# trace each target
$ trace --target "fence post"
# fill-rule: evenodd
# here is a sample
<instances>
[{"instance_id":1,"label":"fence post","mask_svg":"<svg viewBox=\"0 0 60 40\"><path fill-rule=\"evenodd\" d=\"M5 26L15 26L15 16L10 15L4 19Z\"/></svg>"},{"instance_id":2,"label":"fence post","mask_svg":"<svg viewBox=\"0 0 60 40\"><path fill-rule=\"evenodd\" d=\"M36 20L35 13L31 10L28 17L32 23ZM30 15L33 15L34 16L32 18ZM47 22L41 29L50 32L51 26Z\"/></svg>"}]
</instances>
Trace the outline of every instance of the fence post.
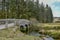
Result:
<instances>
[{"instance_id":1,"label":"fence post","mask_svg":"<svg viewBox=\"0 0 60 40\"><path fill-rule=\"evenodd\" d=\"M6 19L5 27L8 28L8 19Z\"/></svg>"},{"instance_id":2,"label":"fence post","mask_svg":"<svg viewBox=\"0 0 60 40\"><path fill-rule=\"evenodd\" d=\"M17 19L14 19L14 25L15 27L17 23Z\"/></svg>"}]
</instances>

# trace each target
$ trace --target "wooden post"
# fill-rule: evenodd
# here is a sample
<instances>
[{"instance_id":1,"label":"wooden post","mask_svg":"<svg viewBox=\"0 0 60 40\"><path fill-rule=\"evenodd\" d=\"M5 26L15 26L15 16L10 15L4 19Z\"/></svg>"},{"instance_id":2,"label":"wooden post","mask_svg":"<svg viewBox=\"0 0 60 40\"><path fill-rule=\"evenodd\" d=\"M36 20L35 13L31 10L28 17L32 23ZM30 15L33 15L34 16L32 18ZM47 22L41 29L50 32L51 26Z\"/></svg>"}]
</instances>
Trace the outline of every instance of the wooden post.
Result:
<instances>
[{"instance_id":1,"label":"wooden post","mask_svg":"<svg viewBox=\"0 0 60 40\"><path fill-rule=\"evenodd\" d=\"M8 19L6 19L5 27L8 28Z\"/></svg>"},{"instance_id":2,"label":"wooden post","mask_svg":"<svg viewBox=\"0 0 60 40\"><path fill-rule=\"evenodd\" d=\"M16 26L16 19L14 19L14 26Z\"/></svg>"}]
</instances>

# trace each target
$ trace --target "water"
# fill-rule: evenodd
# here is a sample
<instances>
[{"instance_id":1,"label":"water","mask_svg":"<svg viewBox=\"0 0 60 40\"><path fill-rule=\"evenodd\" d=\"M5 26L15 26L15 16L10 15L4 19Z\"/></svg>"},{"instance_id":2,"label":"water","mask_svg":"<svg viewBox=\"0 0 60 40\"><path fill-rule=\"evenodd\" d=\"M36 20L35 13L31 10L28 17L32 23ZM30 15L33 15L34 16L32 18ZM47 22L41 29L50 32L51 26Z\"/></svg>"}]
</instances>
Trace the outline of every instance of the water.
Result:
<instances>
[{"instance_id":1,"label":"water","mask_svg":"<svg viewBox=\"0 0 60 40\"><path fill-rule=\"evenodd\" d=\"M37 32L32 32L28 35L35 36L39 36L41 35Z\"/></svg>"},{"instance_id":2,"label":"water","mask_svg":"<svg viewBox=\"0 0 60 40\"><path fill-rule=\"evenodd\" d=\"M37 32L32 32L28 35L35 36L39 36L37 37L42 36L42 34L40 34ZM43 35L43 36L47 36L42 38L45 40L55 40L53 38L47 35Z\"/></svg>"},{"instance_id":3,"label":"water","mask_svg":"<svg viewBox=\"0 0 60 40\"><path fill-rule=\"evenodd\" d=\"M49 38L45 37L44 40L55 40L51 37L47 37Z\"/></svg>"},{"instance_id":4,"label":"water","mask_svg":"<svg viewBox=\"0 0 60 40\"><path fill-rule=\"evenodd\" d=\"M0 25L0 29L2 29L6 28L6 27L5 23L4 25ZM6 26L10 27L13 27L14 25L14 23L11 23Z\"/></svg>"}]
</instances>

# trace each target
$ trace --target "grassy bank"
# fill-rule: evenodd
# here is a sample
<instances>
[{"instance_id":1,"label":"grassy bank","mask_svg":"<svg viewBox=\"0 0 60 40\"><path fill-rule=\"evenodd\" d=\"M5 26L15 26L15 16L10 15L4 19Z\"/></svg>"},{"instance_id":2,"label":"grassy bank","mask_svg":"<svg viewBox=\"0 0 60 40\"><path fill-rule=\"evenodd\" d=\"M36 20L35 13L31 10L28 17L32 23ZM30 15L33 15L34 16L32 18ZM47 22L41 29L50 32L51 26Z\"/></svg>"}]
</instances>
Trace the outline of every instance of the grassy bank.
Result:
<instances>
[{"instance_id":1,"label":"grassy bank","mask_svg":"<svg viewBox=\"0 0 60 40\"><path fill-rule=\"evenodd\" d=\"M37 27L41 28L38 30L44 34L49 35L55 39L58 40L60 40L60 23L41 23L37 24ZM43 31L42 32L42 30L43 30Z\"/></svg>"},{"instance_id":2,"label":"grassy bank","mask_svg":"<svg viewBox=\"0 0 60 40\"><path fill-rule=\"evenodd\" d=\"M13 31L14 27L11 28L0 30L0 40L41 40L41 38L33 36L26 35L26 34L19 31L19 29L15 31ZM32 29L36 30L35 29L40 31L38 32L41 32L46 35L48 35L52 37L57 40L60 40L60 23L55 23L57 24L53 23L55 24L51 23L52 24L48 23L47 24L45 23L40 23L42 24L38 24L31 28L30 31ZM42 32L42 30L43 30L43 31Z\"/></svg>"},{"instance_id":3,"label":"grassy bank","mask_svg":"<svg viewBox=\"0 0 60 40\"><path fill-rule=\"evenodd\" d=\"M23 33L18 30L17 29L14 33L13 29L15 28L10 28L6 29L0 30L0 40L38 40L42 38L31 36L27 35Z\"/></svg>"}]
</instances>

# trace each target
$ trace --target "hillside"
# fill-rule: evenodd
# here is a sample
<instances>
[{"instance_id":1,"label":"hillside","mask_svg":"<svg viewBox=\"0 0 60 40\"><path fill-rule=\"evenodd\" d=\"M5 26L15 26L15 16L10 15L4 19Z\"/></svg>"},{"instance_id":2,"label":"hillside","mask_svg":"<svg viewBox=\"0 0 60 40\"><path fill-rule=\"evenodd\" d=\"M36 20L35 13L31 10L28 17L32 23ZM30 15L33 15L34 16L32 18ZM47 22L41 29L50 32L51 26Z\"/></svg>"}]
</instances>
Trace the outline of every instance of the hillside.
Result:
<instances>
[{"instance_id":1,"label":"hillside","mask_svg":"<svg viewBox=\"0 0 60 40\"><path fill-rule=\"evenodd\" d=\"M60 17L54 17L53 20L54 18L53 22L58 23L60 23Z\"/></svg>"}]
</instances>

